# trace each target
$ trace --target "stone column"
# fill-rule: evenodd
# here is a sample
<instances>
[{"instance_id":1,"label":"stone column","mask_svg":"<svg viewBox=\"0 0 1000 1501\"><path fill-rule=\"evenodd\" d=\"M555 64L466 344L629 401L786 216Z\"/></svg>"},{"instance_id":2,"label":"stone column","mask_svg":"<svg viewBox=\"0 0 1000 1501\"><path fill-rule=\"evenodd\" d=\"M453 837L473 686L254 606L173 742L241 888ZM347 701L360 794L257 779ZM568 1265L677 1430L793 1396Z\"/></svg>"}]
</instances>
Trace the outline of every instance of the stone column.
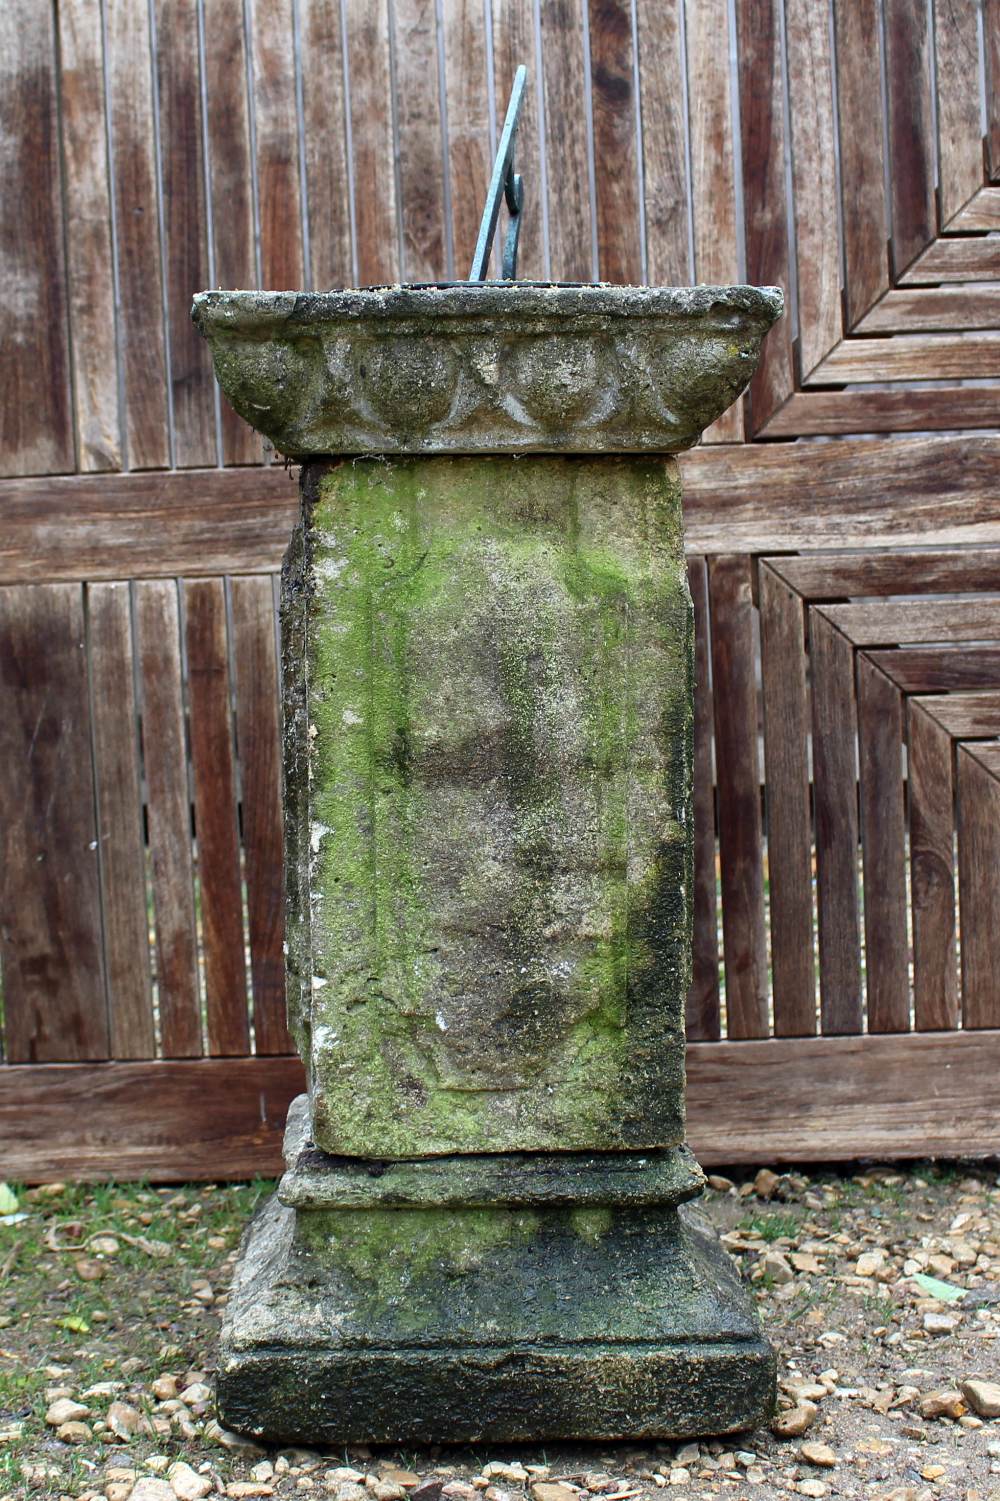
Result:
<instances>
[{"instance_id":1,"label":"stone column","mask_svg":"<svg viewBox=\"0 0 1000 1501\"><path fill-rule=\"evenodd\" d=\"M665 1436L733 1431L765 1417L773 1400L773 1359L725 1253L682 1204L699 1194L703 1176L684 1144L684 1003L690 975L692 628L675 451L690 445L746 384L781 297L749 288L673 290L491 284L326 294L205 293L194 308L227 396L282 451L302 459L302 516L285 561L283 607L289 1009L310 1090L290 1111L285 1178L248 1233L224 1331L218 1398L225 1423L271 1439L338 1442Z\"/></svg>"}]
</instances>

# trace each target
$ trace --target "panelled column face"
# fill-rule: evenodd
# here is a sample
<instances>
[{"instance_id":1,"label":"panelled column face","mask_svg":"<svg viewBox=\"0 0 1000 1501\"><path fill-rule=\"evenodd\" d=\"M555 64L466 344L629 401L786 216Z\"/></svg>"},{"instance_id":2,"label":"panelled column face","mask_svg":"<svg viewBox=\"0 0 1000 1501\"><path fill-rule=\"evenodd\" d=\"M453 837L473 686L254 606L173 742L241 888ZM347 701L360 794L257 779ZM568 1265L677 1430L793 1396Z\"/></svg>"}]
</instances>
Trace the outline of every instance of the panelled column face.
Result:
<instances>
[{"instance_id":1,"label":"panelled column face","mask_svg":"<svg viewBox=\"0 0 1000 1501\"><path fill-rule=\"evenodd\" d=\"M679 480L672 459L527 457L366 460L314 465L307 477L303 535L285 582L288 790L298 842L289 945L299 976L298 1032L310 1060L314 1139L330 1153L383 1158L470 1152L671 1146L683 1140L683 1025L690 952L691 609L683 557Z\"/></svg>"}]
</instances>

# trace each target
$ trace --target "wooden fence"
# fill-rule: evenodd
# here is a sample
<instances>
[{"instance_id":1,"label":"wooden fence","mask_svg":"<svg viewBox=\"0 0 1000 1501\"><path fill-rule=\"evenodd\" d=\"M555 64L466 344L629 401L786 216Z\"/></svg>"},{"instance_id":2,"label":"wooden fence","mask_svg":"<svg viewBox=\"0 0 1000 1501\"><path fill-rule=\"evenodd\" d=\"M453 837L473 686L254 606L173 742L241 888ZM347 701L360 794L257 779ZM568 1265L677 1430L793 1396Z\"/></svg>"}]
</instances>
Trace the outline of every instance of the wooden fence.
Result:
<instances>
[{"instance_id":1,"label":"wooden fence","mask_svg":"<svg viewBox=\"0 0 1000 1501\"><path fill-rule=\"evenodd\" d=\"M5 1175L232 1176L275 1169L285 1106L302 1081L283 1022L275 575L297 505L294 482L218 398L187 305L203 285L308 287L463 276L470 261L496 127L517 62L533 70L518 162L528 187L521 274L537 278L780 283L789 302L749 394L683 461L691 584L698 622L696 944L689 1017L690 1134L705 1162L956 1153L1000 1146L1000 0L464 0L7 0L0 13L0 779L3 1018L0 1113Z\"/></svg>"}]
</instances>

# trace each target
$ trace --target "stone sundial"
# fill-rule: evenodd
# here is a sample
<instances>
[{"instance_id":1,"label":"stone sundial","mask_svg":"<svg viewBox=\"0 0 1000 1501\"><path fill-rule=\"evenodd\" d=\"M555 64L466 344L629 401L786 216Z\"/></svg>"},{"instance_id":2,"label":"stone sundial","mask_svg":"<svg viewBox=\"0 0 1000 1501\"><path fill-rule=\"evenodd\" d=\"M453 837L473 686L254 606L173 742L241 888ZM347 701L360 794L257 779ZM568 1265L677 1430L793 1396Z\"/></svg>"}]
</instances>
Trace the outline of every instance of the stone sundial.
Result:
<instances>
[{"instance_id":1,"label":"stone sundial","mask_svg":"<svg viewBox=\"0 0 1000 1501\"><path fill-rule=\"evenodd\" d=\"M676 1436L738 1431L768 1417L774 1399L774 1359L731 1264L712 1234L684 1207L705 1181L684 1140L684 1013L691 953L693 635L676 452L691 446L747 385L782 298L775 289L539 285L508 280L319 293L206 292L195 299L194 320L210 344L218 380L235 409L301 467L302 512L283 569L282 613L289 1014L309 1085L288 1116L285 1177L248 1232L229 1306L218 1379L219 1415L229 1427L275 1440L338 1443ZM512 213L504 270L513 275L522 188L511 167L517 108L511 108L476 259L483 276L502 195Z\"/></svg>"}]
</instances>

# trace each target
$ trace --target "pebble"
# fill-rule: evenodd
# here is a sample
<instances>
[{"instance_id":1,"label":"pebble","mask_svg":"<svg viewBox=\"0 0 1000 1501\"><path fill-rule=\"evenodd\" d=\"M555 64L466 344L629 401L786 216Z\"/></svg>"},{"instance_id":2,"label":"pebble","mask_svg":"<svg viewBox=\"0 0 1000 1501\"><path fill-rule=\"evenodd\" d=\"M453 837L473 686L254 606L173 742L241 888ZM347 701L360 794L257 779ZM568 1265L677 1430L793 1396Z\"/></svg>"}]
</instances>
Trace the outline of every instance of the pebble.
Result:
<instances>
[{"instance_id":1,"label":"pebble","mask_svg":"<svg viewBox=\"0 0 1000 1501\"><path fill-rule=\"evenodd\" d=\"M110 1406L107 1413L107 1423L110 1430L120 1438L127 1440L134 1436L144 1426L142 1415L134 1406L115 1400Z\"/></svg>"},{"instance_id":2,"label":"pebble","mask_svg":"<svg viewBox=\"0 0 1000 1501\"><path fill-rule=\"evenodd\" d=\"M176 1501L175 1493L172 1488L167 1482L157 1478L148 1476L140 1479L136 1484L128 1501Z\"/></svg>"},{"instance_id":3,"label":"pebble","mask_svg":"<svg viewBox=\"0 0 1000 1501\"><path fill-rule=\"evenodd\" d=\"M56 1436L60 1441L70 1444L77 1444L86 1442L93 1436L91 1427L87 1423L80 1421L65 1421L56 1430Z\"/></svg>"},{"instance_id":4,"label":"pebble","mask_svg":"<svg viewBox=\"0 0 1000 1501\"><path fill-rule=\"evenodd\" d=\"M795 1273L784 1253L780 1251L770 1250L764 1254L761 1260L761 1266L765 1275L769 1277L775 1285L784 1285L795 1281Z\"/></svg>"},{"instance_id":5,"label":"pebble","mask_svg":"<svg viewBox=\"0 0 1000 1501\"><path fill-rule=\"evenodd\" d=\"M929 1392L920 1398L919 1409L922 1417L929 1419L944 1417L955 1419L961 1417L965 1410L961 1392L949 1389Z\"/></svg>"},{"instance_id":6,"label":"pebble","mask_svg":"<svg viewBox=\"0 0 1000 1501\"><path fill-rule=\"evenodd\" d=\"M778 1437L785 1438L801 1437L814 1423L818 1414L818 1407L811 1401L802 1401L792 1408L779 1414L772 1422L771 1429Z\"/></svg>"},{"instance_id":7,"label":"pebble","mask_svg":"<svg viewBox=\"0 0 1000 1501\"><path fill-rule=\"evenodd\" d=\"M968 1403L979 1417L990 1419L1000 1417L1000 1384L975 1378L969 1378L960 1383L960 1390Z\"/></svg>"},{"instance_id":8,"label":"pebble","mask_svg":"<svg viewBox=\"0 0 1000 1501\"><path fill-rule=\"evenodd\" d=\"M181 1461L171 1465L168 1472L168 1479L177 1501L200 1501L214 1491L214 1484L209 1476L200 1474L185 1462Z\"/></svg>"},{"instance_id":9,"label":"pebble","mask_svg":"<svg viewBox=\"0 0 1000 1501\"><path fill-rule=\"evenodd\" d=\"M349 1480L344 1480L336 1484L334 1493L337 1501L367 1501L367 1492L364 1484Z\"/></svg>"},{"instance_id":10,"label":"pebble","mask_svg":"<svg viewBox=\"0 0 1000 1501\"><path fill-rule=\"evenodd\" d=\"M530 1493L534 1501L576 1501L578 1493L574 1488L562 1482L540 1481L533 1481L530 1486Z\"/></svg>"},{"instance_id":11,"label":"pebble","mask_svg":"<svg viewBox=\"0 0 1000 1501\"><path fill-rule=\"evenodd\" d=\"M68 1397L60 1397L49 1406L45 1415L45 1420L48 1425L57 1428L66 1423L76 1421L89 1415L90 1411L89 1407Z\"/></svg>"},{"instance_id":12,"label":"pebble","mask_svg":"<svg viewBox=\"0 0 1000 1501\"><path fill-rule=\"evenodd\" d=\"M214 1420L210 1420L205 1426L204 1437L209 1441L217 1444L231 1452L246 1456L263 1457L265 1449L247 1437L225 1429Z\"/></svg>"},{"instance_id":13,"label":"pebble","mask_svg":"<svg viewBox=\"0 0 1000 1501\"><path fill-rule=\"evenodd\" d=\"M237 1481L229 1483L226 1487L225 1495L233 1501L249 1501L249 1498L266 1497L274 1494L273 1487L268 1484L250 1481Z\"/></svg>"},{"instance_id":14,"label":"pebble","mask_svg":"<svg viewBox=\"0 0 1000 1501\"><path fill-rule=\"evenodd\" d=\"M923 1319L923 1328L927 1333L937 1336L944 1336L952 1333L958 1326L960 1321L956 1316L939 1312L931 1311L924 1314Z\"/></svg>"},{"instance_id":15,"label":"pebble","mask_svg":"<svg viewBox=\"0 0 1000 1501\"><path fill-rule=\"evenodd\" d=\"M837 1457L832 1448L822 1442L808 1442L800 1446L799 1455L808 1462L819 1467L832 1468L838 1463Z\"/></svg>"},{"instance_id":16,"label":"pebble","mask_svg":"<svg viewBox=\"0 0 1000 1501\"><path fill-rule=\"evenodd\" d=\"M690 1482L690 1472L685 1466L677 1466L670 1469L668 1473L668 1484L672 1486L684 1485Z\"/></svg>"},{"instance_id":17,"label":"pebble","mask_svg":"<svg viewBox=\"0 0 1000 1501\"><path fill-rule=\"evenodd\" d=\"M823 1482L813 1479L808 1479L798 1483L797 1489L799 1494L813 1498L821 1498L827 1494L827 1487Z\"/></svg>"}]
</instances>

